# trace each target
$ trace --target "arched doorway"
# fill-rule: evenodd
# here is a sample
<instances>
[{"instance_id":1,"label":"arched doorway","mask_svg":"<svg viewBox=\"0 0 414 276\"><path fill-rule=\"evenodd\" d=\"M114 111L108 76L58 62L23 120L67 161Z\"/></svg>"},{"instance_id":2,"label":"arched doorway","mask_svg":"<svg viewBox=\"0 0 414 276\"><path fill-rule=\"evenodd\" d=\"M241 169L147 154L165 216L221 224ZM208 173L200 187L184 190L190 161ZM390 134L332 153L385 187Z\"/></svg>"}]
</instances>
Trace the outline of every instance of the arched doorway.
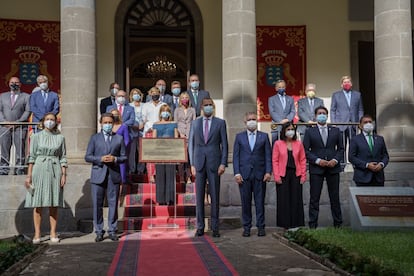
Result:
<instances>
[{"instance_id":1,"label":"arched doorway","mask_svg":"<svg viewBox=\"0 0 414 276\"><path fill-rule=\"evenodd\" d=\"M116 15L115 30L115 76L120 85L128 90L134 87L138 87L144 92L154 85L157 78L165 78L168 86L170 81L179 79L186 90L187 72L199 74L203 79L203 62L202 21L200 9L193 0L123 0L118 7ZM165 58L170 62L176 65L176 73L172 75L155 74L151 75L147 71L147 65L161 56Z\"/></svg>"}]
</instances>

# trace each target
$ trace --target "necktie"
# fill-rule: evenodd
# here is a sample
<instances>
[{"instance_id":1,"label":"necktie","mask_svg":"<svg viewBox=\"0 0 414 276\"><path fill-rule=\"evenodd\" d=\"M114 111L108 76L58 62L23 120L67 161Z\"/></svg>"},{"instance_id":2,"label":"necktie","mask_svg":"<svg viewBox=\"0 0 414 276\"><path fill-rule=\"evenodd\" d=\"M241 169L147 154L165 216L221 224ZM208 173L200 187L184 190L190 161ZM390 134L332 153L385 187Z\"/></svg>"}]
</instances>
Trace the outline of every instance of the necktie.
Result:
<instances>
[{"instance_id":1,"label":"necktie","mask_svg":"<svg viewBox=\"0 0 414 276\"><path fill-rule=\"evenodd\" d=\"M371 134L369 134L368 137L368 144L371 152L372 154L373 148L373 139Z\"/></svg>"},{"instance_id":2,"label":"necktie","mask_svg":"<svg viewBox=\"0 0 414 276\"><path fill-rule=\"evenodd\" d=\"M121 103L118 107L119 112L122 117L122 114L123 108Z\"/></svg>"},{"instance_id":3,"label":"necktie","mask_svg":"<svg viewBox=\"0 0 414 276\"><path fill-rule=\"evenodd\" d=\"M44 103L46 103L47 100L47 96L45 92L42 92L43 98Z\"/></svg>"},{"instance_id":4,"label":"necktie","mask_svg":"<svg viewBox=\"0 0 414 276\"><path fill-rule=\"evenodd\" d=\"M310 103L311 111L314 112L314 100L312 99L310 99Z\"/></svg>"},{"instance_id":5,"label":"necktie","mask_svg":"<svg viewBox=\"0 0 414 276\"><path fill-rule=\"evenodd\" d=\"M178 107L178 97L175 97L175 107Z\"/></svg>"},{"instance_id":6,"label":"necktie","mask_svg":"<svg viewBox=\"0 0 414 276\"><path fill-rule=\"evenodd\" d=\"M204 132L204 140L206 144L207 144L209 132L209 127L208 123L209 119L208 118L203 121L205 121Z\"/></svg>"},{"instance_id":7,"label":"necktie","mask_svg":"<svg viewBox=\"0 0 414 276\"><path fill-rule=\"evenodd\" d=\"M351 92L349 91L350 92L346 92L346 97L348 105L349 106L350 106L351 96Z\"/></svg>"},{"instance_id":8,"label":"necktie","mask_svg":"<svg viewBox=\"0 0 414 276\"><path fill-rule=\"evenodd\" d=\"M255 142L255 134L256 133L252 132L250 133L249 134L249 143L251 151L253 151L254 146Z\"/></svg>"},{"instance_id":9,"label":"necktie","mask_svg":"<svg viewBox=\"0 0 414 276\"><path fill-rule=\"evenodd\" d=\"M281 96L281 99L280 97L283 109L285 109L286 103L285 96Z\"/></svg>"},{"instance_id":10,"label":"necktie","mask_svg":"<svg viewBox=\"0 0 414 276\"><path fill-rule=\"evenodd\" d=\"M15 98L16 94L15 93L11 93L11 107L13 107L15 103Z\"/></svg>"},{"instance_id":11,"label":"necktie","mask_svg":"<svg viewBox=\"0 0 414 276\"><path fill-rule=\"evenodd\" d=\"M198 93L197 92L193 92L194 103L196 107L197 105L197 101Z\"/></svg>"},{"instance_id":12,"label":"necktie","mask_svg":"<svg viewBox=\"0 0 414 276\"><path fill-rule=\"evenodd\" d=\"M328 135L326 127L321 127L321 133L323 142L326 147Z\"/></svg>"}]
</instances>

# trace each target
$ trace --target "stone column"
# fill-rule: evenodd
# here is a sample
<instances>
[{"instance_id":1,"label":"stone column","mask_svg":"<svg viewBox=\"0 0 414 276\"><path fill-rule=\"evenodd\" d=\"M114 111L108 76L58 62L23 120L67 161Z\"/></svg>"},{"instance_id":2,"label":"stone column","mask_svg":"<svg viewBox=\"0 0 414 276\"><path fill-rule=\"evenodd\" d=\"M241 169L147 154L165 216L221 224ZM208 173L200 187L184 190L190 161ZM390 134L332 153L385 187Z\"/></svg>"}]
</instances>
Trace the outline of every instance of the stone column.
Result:
<instances>
[{"instance_id":1,"label":"stone column","mask_svg":"<svg viewBox=\"0 0 414 276\"><path fill-rule=\"evenodd\" d=\"M245 128L243 120L244 114L248 111L256 112L257 107L256 103L257 93L256 56L256 28L255 5L255 0L237 0L227 1L223 1L223 9L222 13L223 21L223 94L224 118L227 122L230 154L230 159L232 159L232 153L235 134Z\"/></svg>"},{"instance_id":2,"label":"stone column","mask_svg":"<svg viewBox=\"0 0 414 276\"><path fill-rule=\"evenodd\" d=\"M377 115L377 129L379 134L384 136L391 159L391 161L414 161L414 103L413 80L412 37L411 6L411 0L405 0L392 1L386 0L375 0L375 5L374 9L375 19L374 33L375 39L375 67Z\"/></svg>"},{"instance_id":3,"label":"stone column","mask_svg":"<svg viewBox=\"0 0 414 276\"><path fill-rule=\"evenodd\" d=\"M67 155L71 164L83 162L87 144L91 135L96 132L97 97L96 78L96 52L95 13L95 0L61 0L61 96L62 132L66 138Z\"/></svg>"}]
</instances>

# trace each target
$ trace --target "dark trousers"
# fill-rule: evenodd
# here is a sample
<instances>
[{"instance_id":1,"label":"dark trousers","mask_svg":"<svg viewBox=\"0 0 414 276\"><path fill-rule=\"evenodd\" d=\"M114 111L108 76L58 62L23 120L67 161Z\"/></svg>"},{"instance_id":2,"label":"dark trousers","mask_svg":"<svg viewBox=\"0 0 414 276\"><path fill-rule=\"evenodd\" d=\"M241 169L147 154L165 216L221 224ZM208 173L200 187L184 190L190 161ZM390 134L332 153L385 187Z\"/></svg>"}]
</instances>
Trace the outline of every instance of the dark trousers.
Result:
<instances>
[{"instance_id":1,"label":"dark trousers","mask_svg":"<svg viewBox=\"0 0 414 276\"><path fill-rule=\"evenodd\" d=\"M14 164L10 164L10 152L12 144L16 145L15 146L16 154L16 166L18 167L17 171L24 171L25 159L25 143L27 131L27 127L21 127L15 126L12 128L0 127L1 154L0 167L0 174L8 174L9 170Z\"/></svg>"},{"instance_id":2,"label":"dark trousers","mask_svg":"<svg viewBox=\"0 0 414 276\"><path fill-rule=\"evenodd\" d=\"M93 222L96 234L102 234L106 231L103 230L104 227L103 212L105 193L107 198L108 206L108 233L112 234L117 232L118 214L118 209L119 183L113 183L110 177L107 176L105 180L102 184L97 184L91 183L91 191L93 206Z\"/></svg>"},{"instance_id":3,"label":"dark trousers","mask_svg":"<svg viewBox=\"0 0 414 276\"><path fill-rule=\"evenodd\" d=\"M176 173L176 165L170 164L156 164L156 178L155 176L156 184L156 198L157 202L162 204L169 203L175 203L175 189L174 189Z\"/></svg>"},{"instance_id":4,"label":"dark trousers","mask_svg":"<svg viewBox=\"0 0 414 276\"><path fill-rule=\"evenodd\" d=\"M292 228L302 226L304 226L304 216L302 184L300 184L300 177L296 176L296 169L286 169L286 176L282 178L282 184L276 184L277 200L277 226L285 228Z\"/></svg>"},{"instance_id":5,"label":"dark trousers","mask_svg":"<svg viewBox=\"0 0 414 276\"><path fill-rule=\"evenodd\" d=\"M373 178L370 183L355 182L357 187L372 187L376 186L378 187L382 187L384 186L384 182L377 182L373 176Z\"/></svg>"},{"instance_id":6,"label":"dark trousers","mask_svg":"<svg viewBox=\"0 0 414 276\"><path fill-rule=\"evenodd\" d=\"M340 204L339 193L339 179L340 181L339 173L332 174L326 170L324 174L310 174L310 193L309 216L309 227L318 227L319 202L321 193L324 179L326 179L330 201L332 217L334 226L340 226L342 223L342 216Z\"/></svg>"},{"instance_id":7,"label":"dark trousers","mask_svg":"<svg viewBox=\"0 0 414 276\"><path fill-rule=\"evenodd\" d=\"M196 172L196 209L197 225L197 229L204 230L205 226L204 219L204 204L206 185L206 180L208 180L209 184L211 203L210 205L211 209L211 230L216 231L219 229L219 211L220 189L220 178L218 175L218 168L210 168L208 162L206 162L206 167L201 170Z\"/></svg>"},{"instance_id":8,"label":"dark trousers","mask_svg":"<svg viewBox=\"0 0 414 276\"><path fill-rule=\"evenodd\" d=\"M242 207L242 221L244 229L249 230L252 226L252 194L254 197L255 206L256 214L256 224L257 228L265 228L265 212L264 205L266 189L266 182L263 182L261 178L260 180L253 178L255 179L245 179L243 183L239 187L241 199Z\"/></svg>"},{"instance_id":9,"label":"dark trousers","mask_svg":"<svg viewBox=\"0 0 414 276\"><path fill-rule=\"evenodd\" d=\"M135 174L135 173L139 174L143 174L145 171L145 163L142 163L138 162L139 158L139 137L134 137L131 141L129 145L129 148L127 152L129 153L128 160L129 174Z\"/></svg>"}]
</instances>

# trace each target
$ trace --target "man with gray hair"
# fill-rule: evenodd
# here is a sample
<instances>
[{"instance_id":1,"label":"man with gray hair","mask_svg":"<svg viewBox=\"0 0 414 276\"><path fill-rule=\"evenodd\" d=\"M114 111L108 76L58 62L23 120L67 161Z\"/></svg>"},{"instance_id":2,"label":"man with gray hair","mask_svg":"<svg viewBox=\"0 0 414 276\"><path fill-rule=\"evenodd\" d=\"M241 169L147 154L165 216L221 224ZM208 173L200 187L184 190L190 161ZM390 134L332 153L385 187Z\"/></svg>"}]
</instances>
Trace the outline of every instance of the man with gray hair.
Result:
<instances>
[{"instance_id":1,"label":"man with gray hair","mask_svg":"<svg viewBox=\"0 0 414 276\"><path fill-rule=\"evenodd\" d=\"M56 116L59 112L60 108L59 101L59 97L57 93L50 90L47 76L43 75L39 75L37 78L37 84L39 89L31 94L30 99L30 110L33 114L32 118L32 122L39 122L44 116L46 114L51 112Z\"/></svg>"}]
</instances>

